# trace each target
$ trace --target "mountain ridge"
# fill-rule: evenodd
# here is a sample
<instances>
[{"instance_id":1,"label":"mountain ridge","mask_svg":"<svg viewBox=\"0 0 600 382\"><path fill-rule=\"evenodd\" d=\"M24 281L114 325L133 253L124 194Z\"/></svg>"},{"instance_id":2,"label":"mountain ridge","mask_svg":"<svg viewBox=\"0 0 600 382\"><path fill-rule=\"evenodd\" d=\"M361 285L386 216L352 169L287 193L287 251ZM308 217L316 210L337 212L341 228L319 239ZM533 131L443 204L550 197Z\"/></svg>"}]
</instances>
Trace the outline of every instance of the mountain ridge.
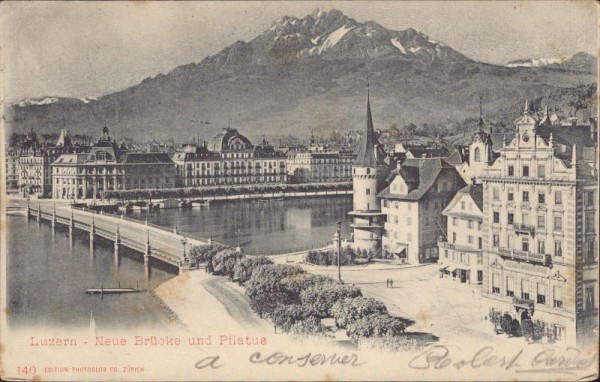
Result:
<instances>
[{"instance_id":1,"label":"mountain ridge","mask_svg":"<svg viewBox=\"0 0 600 382\"><path fill-rule=\"evenodd\" d=\"M206 139L231 123L253 138L264 134L284 136L290 134L307 135L312 129L324 136L328 131L356 129L363 125L366 82L371 82L373 117L380 127L396 124L457 121L477 113L479 96L483 96L485 109L501 109L513 104L516 98L533 97L558 88L573 88L582 83L594 83L595 73L580 69L574 70L568 67L510 68L478 62L412 28L401 31L391 31L372 21L361 23L336 10L315 12L302 18L284 16L251 40L236 42L197 62L179 66L168 72L144 79L137 85L96 98L42 97L40 102L10 104L6 121L9 129L20 133L33 128L41 132L67 128L74 132L95 135L106 123L117 136L147 136L150 132L158 138L184 139L200 134Z\"/></svg>"}]
</instances>

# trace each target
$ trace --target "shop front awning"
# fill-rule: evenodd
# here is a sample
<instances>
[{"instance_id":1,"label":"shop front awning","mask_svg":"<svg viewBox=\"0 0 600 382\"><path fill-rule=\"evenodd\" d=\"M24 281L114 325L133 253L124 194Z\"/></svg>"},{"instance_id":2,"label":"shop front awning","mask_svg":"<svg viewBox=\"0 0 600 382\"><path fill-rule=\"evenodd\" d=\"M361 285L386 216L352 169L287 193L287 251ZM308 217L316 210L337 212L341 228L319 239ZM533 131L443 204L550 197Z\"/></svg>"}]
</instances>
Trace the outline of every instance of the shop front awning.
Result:
<instances>
[{"instance_id":1,"label":"shop front awning","mask_svg":"<svg viewBox=\"0 0 600 382\"><path fill-rule=\"evenodd\" d=\"M404 244L397 244L392 253L395 255L397 255L399 257L406 257L407 252L407 248L408 246Z\"/></svg>"}]
</instances>

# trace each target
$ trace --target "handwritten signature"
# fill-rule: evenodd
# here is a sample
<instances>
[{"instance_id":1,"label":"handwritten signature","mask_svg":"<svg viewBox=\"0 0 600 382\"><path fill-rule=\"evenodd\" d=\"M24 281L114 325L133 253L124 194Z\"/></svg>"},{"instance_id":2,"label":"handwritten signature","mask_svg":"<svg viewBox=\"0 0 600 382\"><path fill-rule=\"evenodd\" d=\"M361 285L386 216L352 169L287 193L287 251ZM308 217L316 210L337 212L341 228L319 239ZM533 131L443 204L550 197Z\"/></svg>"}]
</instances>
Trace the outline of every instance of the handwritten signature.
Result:
<instances>
[{"instance_id":1,"label":"handwritten signature","mask_svg":"<svg viewBox=\"0 0 600 382\"><path fill-rule=\"evenodd\" d=\"M288 355L281 352L276 352L266 355L259 352L253 352L248 359L251 364L262 364L270 366L277 365L294 365L298 367L332 365L344 365L352 367L356 367L364 364L358 361L358 357L355 353L339 355L335 353L329 355L321 353L307 353L300 356ZM195 366L198 370L208 368L213 369L217 369L223 366L224 364L220 357L219 355L206 357L196 362Z\"/></svg>"},{"instance_id":2,"label":"handwritten signature","mask_svg":"<svg viewBox=\"0 0 600 382\"><path fill-rule=\"evenodd\" d=\"M511 355L498 354L492 346L483 347L470 357L464 358L456 358L451 355L449 349L442 345L435 345L425 350L409 361L408 367L419 370L453 368L459 370L466 366L473 369L494 367L506 370L513 370L517 373L557 373L574 374L574 371L586 369L595 363L596 355L586 356L578 349L569 347L562 353L557 349L545 349L539 352L527 362L524 358L522 349Z\"/></svg>"}]
</instances>

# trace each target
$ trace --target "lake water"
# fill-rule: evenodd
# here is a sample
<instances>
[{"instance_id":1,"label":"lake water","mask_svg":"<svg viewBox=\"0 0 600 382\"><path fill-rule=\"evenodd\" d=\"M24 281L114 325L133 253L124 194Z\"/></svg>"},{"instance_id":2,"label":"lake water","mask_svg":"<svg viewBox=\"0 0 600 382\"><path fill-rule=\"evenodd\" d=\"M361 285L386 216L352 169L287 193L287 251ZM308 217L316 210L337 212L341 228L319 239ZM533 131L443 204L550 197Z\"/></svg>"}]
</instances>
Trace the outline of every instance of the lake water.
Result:
<instances>
[{"instance_id":1,"label":"lake water","mask_svg":"<svg viewBox=\"0 0 600 382\"><path fill-rule=\"evenodd\" d=\"M214 240L236 246L239 242L246 251L275 250L282 250L313 245L318 246L332 240L338 220L342 222L342 234L347 237L350 232L348 214L352 207L351 196L337 196L275 201L254 202L250 201L234 202L226 202L205 207L182 209L168 209L149 211L133 211L127 216L144 221L147 217L148 222L173 229L177 225L178 231L206 238L212 235Z\"/></svg>"},{"instance_id":2,"label":"lake water","mask_svg":"<svg viewBox=\"0 0 600 382\"><path fill-rule=\"evenodd\" d=\"M112 242L96 238L91 249L88 234L76 229L71 239L67 228L59 225L54 232L47 222L38 223L23 216L8 216L7 252L8 324L12 327L38 326L88 328L92 312L98 329L127 329L141 326L162 328L176 324L169 314L149 292L132 294L96 296L84 294L86 288L107 287L154 287L176 275L176 269L151 258L149 278L145 274L142 254L121 248L120 262L116 262ZM351 197L323 197L282 201L231 203L217 204L208 208L160 210L144 213L133 213L129 216L173 229L176 223L179 231L203 237L211 235L216 240L235 245L239 239L246 250L279 250L324 243L331 240L337 221L342 221L342 232L346 237L349 232L347 213L351 208Z\"/></svg>"}]
</instances>

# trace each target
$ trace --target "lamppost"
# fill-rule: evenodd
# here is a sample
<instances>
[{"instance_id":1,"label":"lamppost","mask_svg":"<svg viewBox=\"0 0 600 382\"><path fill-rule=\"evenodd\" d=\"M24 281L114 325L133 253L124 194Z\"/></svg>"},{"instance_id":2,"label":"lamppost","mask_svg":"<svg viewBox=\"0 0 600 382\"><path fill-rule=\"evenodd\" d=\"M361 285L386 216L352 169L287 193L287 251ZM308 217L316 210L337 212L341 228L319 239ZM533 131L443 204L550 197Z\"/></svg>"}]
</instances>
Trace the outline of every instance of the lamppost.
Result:
<instances>
[{"instance_id":1,"label":"lamppost","mask_svg":"<svg viewBox=\"0 0 600 382\"><path fill-rule=\"evenodd\" d=\"M336 231L337 239L337 255L338 275L338 279L340 283L344 283L343 282L341 275L341 223L339 220L337 223L337 233Z\"/></svg>"},{"instance_id":2,"label":"lamppost","mask_svg":"<svg viewBox=\"0 0 600 382\"><path fill-rule=\"evenodd\" d=\"M187 238L183 237L185 238L181 239L181 242L183 246L183 252L184 262L187 263L188 261L186 253Z\"/></svg>"}]
</instances>

